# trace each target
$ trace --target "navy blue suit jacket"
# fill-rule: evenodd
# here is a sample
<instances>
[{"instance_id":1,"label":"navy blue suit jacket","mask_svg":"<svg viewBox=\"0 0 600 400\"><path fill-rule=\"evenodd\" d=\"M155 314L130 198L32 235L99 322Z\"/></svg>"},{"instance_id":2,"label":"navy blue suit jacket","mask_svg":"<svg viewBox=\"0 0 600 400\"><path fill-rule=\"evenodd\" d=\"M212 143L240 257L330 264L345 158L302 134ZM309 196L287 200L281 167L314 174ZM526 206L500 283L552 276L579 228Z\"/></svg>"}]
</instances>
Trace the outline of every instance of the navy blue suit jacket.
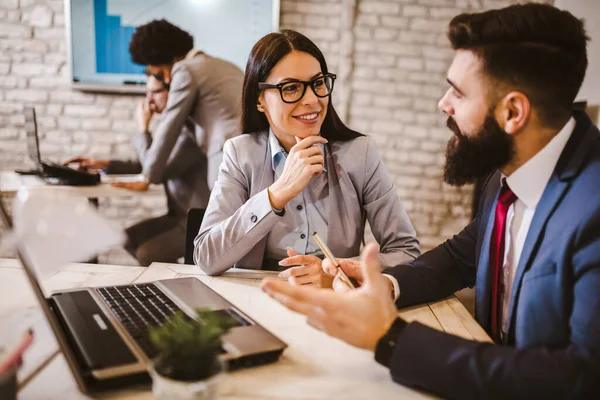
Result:
<instances>
[{"instance_id":1,"label":"navy blue suit jacket","mask_svg":"<svg viewBox=\"0 0 600 400\"><path fill-rule=\"evenodd\" d=\"M393 379L402 384L419 387L449 398L469 398L536 399L565 398L600 399L600 132L584 113L575 113L576 127L561 156L535 212L518 265L511 299L507 345L499 345L470 341L435 330L418 323L409 323L399 337L390 365ZM476 284L476 319L489 333L490 327L490 288L489 245L500 184L500 173L496 172L488 181L484 189L478 215L463 231L436 248L424 254L412 263L385 270L398 279L401 294L397 302L399 307L443 298L462 288Z\"/></svg>"}]
</instances>

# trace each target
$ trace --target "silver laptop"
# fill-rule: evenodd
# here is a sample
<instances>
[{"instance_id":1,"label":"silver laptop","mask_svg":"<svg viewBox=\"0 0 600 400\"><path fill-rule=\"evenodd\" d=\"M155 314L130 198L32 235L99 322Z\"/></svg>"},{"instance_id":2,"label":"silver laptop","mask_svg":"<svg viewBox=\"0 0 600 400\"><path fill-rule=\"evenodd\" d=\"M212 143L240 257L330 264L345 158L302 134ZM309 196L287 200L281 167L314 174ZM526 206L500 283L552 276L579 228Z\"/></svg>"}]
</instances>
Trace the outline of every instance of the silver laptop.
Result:
<instances>
[{"instance_id":1,"label":"silver laptop","mask_svg":"<svg viewBox=\"0 0 600 400\"><path fill-rule=\"evenodd\" d=\"M192 318L195 314L194 310L198 308L210 309L217 314L230 315L237 323L224 338L222 357L230 369L258 365L276 361L287 345L196 278L186 278L162 280L150 283L80 289L56 293L46 299L35 274L25 254L18 253L29 281L81 391L85 393L91 393L149 382L147 371L152 359L157 353L147 336L147 327L161 325L168 317L179 309ZM0 199L0 215L8 228L12 230L12 221Z\"/></svg>"}]
</instances>

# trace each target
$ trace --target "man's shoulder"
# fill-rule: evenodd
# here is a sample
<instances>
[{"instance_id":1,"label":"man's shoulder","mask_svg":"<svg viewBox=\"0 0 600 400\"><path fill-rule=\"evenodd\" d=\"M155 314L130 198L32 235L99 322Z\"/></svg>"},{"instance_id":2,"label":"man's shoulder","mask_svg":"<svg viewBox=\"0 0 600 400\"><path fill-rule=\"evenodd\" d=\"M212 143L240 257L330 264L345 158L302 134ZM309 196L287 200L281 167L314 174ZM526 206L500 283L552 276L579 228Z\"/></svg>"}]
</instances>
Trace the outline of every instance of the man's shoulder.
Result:
<instances>
[{"instance_id":1,"label":"man's shoulder","mask_svg":"<svg viewBox=\"0 0 600 400\"><path fill-rule=\"evenodd\" d=\"M590 144L590 148L587 154L587 159L583 164L579 172L570 183L571 200L578 200L588 205L583 210L588 210L600 208L600 134L597 139L593 140ZM571 205L577 207L576 202Z\"/></svg>"},{"instance_id":2,"label":"man's shoulder","mask_svg":"<svg viewBox=\"0 0 600 400\"><path fill-rule=\"evenodd\" d=\"M243 72L235 65L225 60L211 56L205 53L199 53L199 55L182 60L175 64L174 68L185 69L189 73L193 75L198 75L205 76L213 73L222 75L223 74L231 75L232 74L238 75L243 77Z\"/></svg>"},{"instance_id":3,"label":"man's shoulder","mask_svg":"<svg viewBox=\"0 0 600 400\"><path fill-rule=\"evenodd\" d=\"M581 140L572 153L567 155L571 158L581 158L581 160L570 160L570 163L579 162L579 171L573 177L571 181L571 187L579 192L595 198L600 197L600 132L596 126L591 124L585 133ZM565 151L571 150L566 147Z\"/></svg>"}]
</instances>

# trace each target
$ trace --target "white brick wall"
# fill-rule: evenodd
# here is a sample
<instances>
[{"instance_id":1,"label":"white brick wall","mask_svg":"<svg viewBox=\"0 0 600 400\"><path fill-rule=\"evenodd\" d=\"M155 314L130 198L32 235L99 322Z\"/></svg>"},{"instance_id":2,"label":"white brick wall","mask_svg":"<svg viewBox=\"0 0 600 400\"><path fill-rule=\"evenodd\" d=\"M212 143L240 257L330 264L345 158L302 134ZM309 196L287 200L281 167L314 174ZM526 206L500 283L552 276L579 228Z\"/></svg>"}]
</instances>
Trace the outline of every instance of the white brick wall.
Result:
<instances>
[{"instance_id":1,"label":"white brick wall","mask_svg":"<svg viewBox=\"0 0 600 400\"><path fill-rule=\"evenodd\" d=\"M518 1L508 0L281 0L281 27L296 29L313 39L324 52L331 70L339 75L334 96L335 105L350 126L374 137L384 160L394 179L401 197L413 221L424 249L431 248L463 227L469 219L471 189L452 189L440 182L445 144L450 135L444 125L445 118L437 111L436 104L445 89L445 73L453 54L444 35L448 20L459 12L501 7ZM131 157L135 154L128 143L135 127L132 120L138 96L93 94L70 91L67 75L63 5L63 0L0 0L0 169L9 169L30 166L24 140L22 109L24 104L35 104L40 120L44 154L57 160L78 154L86 154L97 157ZM101 209L105 215L124 225L151 215L161 214L165 210L164 199L149 200L132 197L128 199L101 200ZM103 261L132 262L119 253Z\"/></svg>"},{"instance_id":2,"label":"white brick wall","mask_svg":"<svg viewBox=\"0 0 600 400\"><path fill-rule=\"evenodd\" d=\"M450 135L445 125L445 119L437 109L437 102L446 89L445 74L453 55L445 36L448 21L456 14L466 11L475 11L505 6L518 1L504 0L477 1L473 0L391 0L385 1L359 0L354 30L353 72L348 84L352 87L348 119L349 125L374 137L387 166L394 177L398 192L412 219L424 249L429 249L454 233L468 222L470 216L471 188L453 189L441 182L441 169L445 145ZM289 5L284 8L284 26L301 30L327 50L331 46L313 37L310 28L302 24L302 14ZM325 51L332 68L335 72L335 54ZM314 12L319 12L316 2Z\"/></svg>"}]
</instances>

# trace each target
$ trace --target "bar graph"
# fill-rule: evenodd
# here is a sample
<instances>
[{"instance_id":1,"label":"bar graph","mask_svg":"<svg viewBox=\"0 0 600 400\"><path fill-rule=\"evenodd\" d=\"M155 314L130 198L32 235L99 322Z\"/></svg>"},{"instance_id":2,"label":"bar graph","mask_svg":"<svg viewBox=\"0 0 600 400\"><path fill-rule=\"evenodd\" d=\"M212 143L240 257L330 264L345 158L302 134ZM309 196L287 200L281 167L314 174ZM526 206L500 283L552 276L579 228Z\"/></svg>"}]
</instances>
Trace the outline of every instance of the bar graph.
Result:
<instances>
[{"instance_id":1,"label":"bar graph","mask_svg":"<svg viewBox=\"0 0 600 400\"><path fill-rule=\"evenodd\" d=\"M108 15L108 11L107 0L94 0L94 14L96 61L96 73L124 74L140 74L144 72L144 67L133 63L128 50L131 38L135 30L135 26L122 26L121 17L119 16Z\"/></svg>"},{"instance_id":2,"label":"bar graph","mask_svg":"<svg viewBox=\"0 0 600 400\"><path fill-rule=\"evenodd\" d=\"M133 63L128 50L130 42L136 27L156 19L166 19L194 36L194 47L212 56L224 59L244 68L252 46L261 37L276 28L273 18L279 15L274 6L280 0L66 0L70 8L70 30L69 35L71 51L72 81L80 85L104 85L108 88L129 85L145 82L144 67Z\"/></svg>"}]
</instances>

